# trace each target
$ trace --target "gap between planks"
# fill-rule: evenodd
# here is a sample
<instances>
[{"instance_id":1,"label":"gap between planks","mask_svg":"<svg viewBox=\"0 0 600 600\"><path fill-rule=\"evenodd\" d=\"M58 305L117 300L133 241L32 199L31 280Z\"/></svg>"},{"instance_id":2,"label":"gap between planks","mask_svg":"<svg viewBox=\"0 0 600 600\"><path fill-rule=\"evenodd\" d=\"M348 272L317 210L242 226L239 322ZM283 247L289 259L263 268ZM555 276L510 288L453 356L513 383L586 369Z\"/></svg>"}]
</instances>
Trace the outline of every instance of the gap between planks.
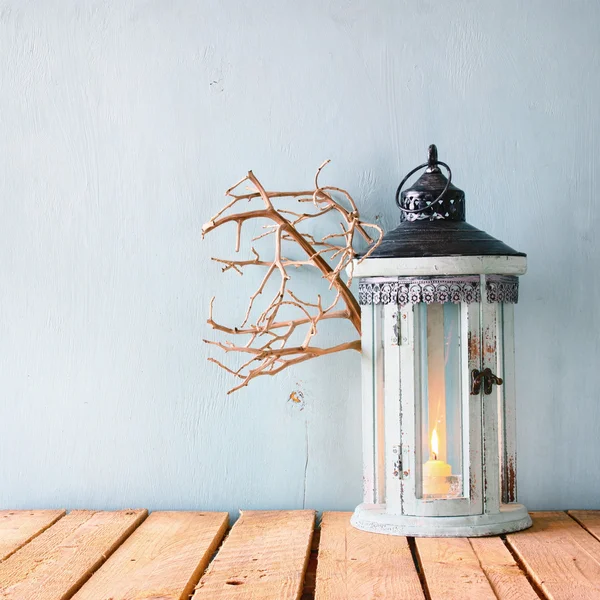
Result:
<instances>
[{"instance_id":1,"label":"gap between planks","mask_svg":"<svg viewBox=\"0 0 600 600\"><path fill-rule=\"evenodd\" d=\"M115 552L74 597L74 600L97 600L101 598L112 598L116 600L154 598L165 600L187 600L227 530L229 513L203 512L180 512L161 511L152 513Z\"/></svg>"},{"instance_id":2,"label":"gap between planks","mask_svg":"<svg viewBox=\"0 0 600 600\"><path fill-rule=\"evenodd\" d=\"M242 513L199 583L194 599L299 599L304 586L304 599L329 600L387 598L413 598L447 600L463 597L472 599L531 600L541 597L551 600L600 599L600 511L532 512L533 528L502 538L408 538L360 532L349 524L350 513L324 512L320 545L314 536L314 511L253 511ZM187 598L225 533L227 525L227 513L154 513L136 530L147 514L145 510L116 512L74 511L65 517L63 511L0 511L0 548L10 548L0 567L0 597L10 600L51 600L70 598L81 587L74 600L95 600L105 594L113 598L156 597L181 600ZM316 584L311 582L306 568L312 545L312 563L317 562ZM211 514L216 518L210 523L182 524L187 520ZM85 583L88 578L116 548L115 554ZM123 586L118 574L126 573L130 585ZM22 517L33 517L28 525ZM166 579L174 586L162 585Z\"/></svg>"},{"instance_id":3,"label":"gap between planks","mask_svg":"<svg viewBox=\"0 0 600 600\"><path fill-rule=\"evenodd\" d=\"M564 512L532 512L533 525L530 529L517 533L507 535L507 542L531 577L546 597L551 600L600 600L600 544L593 532L598 530L597 515L591 514L588 521L584 513L572 511L574 519Z\"/></svg>"},{"instance_id":4,"label":"gap between planks","mask_svg":"<svg viewBox=\"0 0 600 600\"><path fill-rule=\"evenodd\" d=\"M600 510L590 510L586 511L580 510L571 510L566 513L574 519L593 536L600 541Z\"/></svg>"},{"instance_id":5,"label":"gap between planks","mask_svg":"<svg viewBox=\"0 0 600 600\"><path fill-rule=\"evenodd\" d=\"M0 597L4 600L61 600L70 598L95 571L147 516L147 511L143 509L108 512L76 510L61 518L53 525L15 552L0 564Z\"/></svg>"},{"instance_id":6,"label":"gap between planks","mask_svg":"<svg viewBox=\"0 0 600 600\"><path fill-rule=\"evenodd\" d=\"M425 581L426 593L431 600L451 600L464 597L480 600L537 600L539 597L501 539L497 537L485 538L415 538L418 559Z\"/></svg>"},{"instance_id":7,"label":"gap between planks","mask_svg":"<svg viewBox=\"0 0 600 600\"><path fill-rule=\"evenodd\" d=\"M0 511L0 562L5 560L15 552L50 527L66 514L65 510L61 509L59 510L21 510L9 511L11 510Z\"/></svg>"},{"instance_id":8,"label":"gap between planks","mask_svg":"<svg viewBox=\"0 0 600 600\"><path fill-rule=\"evenodd\" d=\"M350 513L327 513L323 515L320 543L318 547L315 598L319 600L390 598L425 598L433 600L453 600L464 597L480 600L535 600L541 596L554 600L576 600L600 597L595 595L582 595L581 583L577 584L575 593L563 571L558 571L556 579L562 579L564 589L560 591L550 589L538 572L537 577L525 554L517 551L519 546L524 546L523 540L537 533L535 529L510 535L506 541L499 537L479 538L407 538L374 534L358 531L349 524ZM234 562L233 569L224 569L220 574L221 589L212 588L213 593L202 595L198 592L194 598L269 598L269 594L256 594L251 579L246 573L240 577L225 579L235 573L242 572ZM550 518L567 524L571 535L579 539L587 551L600 551L598 541L564 513L550 513ZM575 514L591 531L600 532L600 513ZM225 542L214 563L227 559L225 548L233 552L239 545L239 541ZM547 519L545 513L534 513L534 523ZM206 584L210 579L208 572L198 589L208 591ZM294 597L300 586L288 595L283 591L281 598ZM532 543L539 544L548 541L535 538ZM225 585L234 586L229 592L222 590ZM600 563L595 564L595 576L600 576L597 569ZM414 544L414 558L409 544ZM561 538L552 542L560 546ZM279 586L270 589L279 591Z\"/></svg>"},{"instance_id":9,"label":"gap between planks","mask_svg":"<svg viewBox=\"0 0 600 600\"><path fill-rule=\"evenodd\" d=\"M320 522L316 522L313 534L308 562L304 578L303 591L302 590L301 600L314 600L316 587L316 574L318 562L318 549L320 544L321 528Z\"/></svg>"},{"instance_id":10,"label":"gap between planks","mask_svg":"<svg viewBox=\"0 0 600 600\"><path fill-rule=\"evenodd\" d=\"M481 600L537 600L539 596L501 538L406 538L402 536L391 536L360 531L350 526L350 513L326 513L323 516L317 566L316 600L370 600L374 598L452 600L465 597Z\"/></svg>"},{"instance_id":11,"label":"gap between planks","mask_svg":"<svg viewBox=\"0 0 600 600\"><path fill-rule=\"evenodd\" d=\"M390 536L365 532L354 528L350 523L351 513L324 512L321 525L321 537L317 559L316 600L332 600L390 598L396 600L425 599L407 538L399 536Z\"/></svg>"}]
</instances>

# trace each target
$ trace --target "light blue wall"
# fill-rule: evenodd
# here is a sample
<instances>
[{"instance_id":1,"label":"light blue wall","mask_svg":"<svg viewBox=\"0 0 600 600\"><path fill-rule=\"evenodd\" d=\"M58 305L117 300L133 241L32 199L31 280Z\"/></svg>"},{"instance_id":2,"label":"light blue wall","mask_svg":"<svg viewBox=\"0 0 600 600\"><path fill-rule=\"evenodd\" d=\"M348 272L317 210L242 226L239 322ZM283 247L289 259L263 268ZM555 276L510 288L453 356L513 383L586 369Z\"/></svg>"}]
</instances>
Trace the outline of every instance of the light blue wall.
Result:
<instances>
[{"instance_id":1,"label":"light blue wall","mask_svg":"<svg viewBox=\"0 0 600 600\"><path fill-rule=\"evenodd\" d=\"M600 357L598 176L600 152L600 4L592 0L415 1L325 0L241 2L214 0L80 2L64 0L32 1L0 1L0 505L8 507L124 507L225 509L283 507L351 509L361 497L359 359L353 352L313 361L227 398L231 379L208 362L206 311L214 293L222 314L240 311L253 280L221 275L209 256L232 254L232 232L218 232L203 244L200 225L223 205L223 191L251 167L270 188L294 189L308 185L322 159L333 158L326 180L351 190L366 218L378 216L388 230L398 222L392 194L402 174L423 160L427 145L435 141L467 196L469 221L529 254L530 271L523 279L517 315L520 498L533 509L600 506L600 410L598 372ZM287 400L294 390L304 391L304 410Z\"/></svg>"}]
</instances>

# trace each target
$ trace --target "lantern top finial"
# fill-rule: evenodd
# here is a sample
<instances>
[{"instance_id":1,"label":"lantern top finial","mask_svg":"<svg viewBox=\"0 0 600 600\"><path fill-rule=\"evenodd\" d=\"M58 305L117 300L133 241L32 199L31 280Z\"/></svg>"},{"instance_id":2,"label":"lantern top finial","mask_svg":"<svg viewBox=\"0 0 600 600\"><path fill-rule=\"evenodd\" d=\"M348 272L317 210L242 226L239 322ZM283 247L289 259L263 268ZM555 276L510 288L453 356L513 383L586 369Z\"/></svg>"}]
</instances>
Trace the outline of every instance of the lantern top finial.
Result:
<instances>
[{"instance_id":1,"label":"lantern top finial","mask_svg":"<svg viewBox=\"0 0 600 600\"><path fill-rule=\"evenodd\" d=\"M428 170L432 169L437 168L438 158L438 153L437 148L435 144L430 144L428 151Z\"/></svg>"},{"instance_id":2,"label":"lantern top finial","mask_svg":"<svg viewBox=\"0 0 600 600\"><path fill-rule=\"evenodd\" d=\"M436 144L430 144L428 152L428 160L410 171L401 182L396 192L396 203L401 212L399 226L385 235L379 245L367 260L383 258L436 257L445 256L526 256L497 239L465 222L465 192L452 184L452 171L446 163L439 160ZM427 169L410 188L402 189L412 175L423 169ZM441 170L440 165L447 171L447 177Z\"/></svg>"}]
</instances>

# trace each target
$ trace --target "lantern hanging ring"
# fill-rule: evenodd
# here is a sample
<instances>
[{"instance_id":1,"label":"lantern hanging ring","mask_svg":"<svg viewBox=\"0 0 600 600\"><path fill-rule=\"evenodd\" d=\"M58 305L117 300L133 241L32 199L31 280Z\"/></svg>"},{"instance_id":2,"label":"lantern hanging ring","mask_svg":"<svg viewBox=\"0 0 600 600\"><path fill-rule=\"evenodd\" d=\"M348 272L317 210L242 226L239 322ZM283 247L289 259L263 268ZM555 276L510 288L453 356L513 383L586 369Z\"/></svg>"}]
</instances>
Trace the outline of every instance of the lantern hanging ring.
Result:
<instances>
[{"instance_id":1,"label":"lantern hanging ring","mask_svg":"<svg viewBox=\"0 0 600 600\"><path fill-rule=\"evenodd\" d=\"M395 199L398 208L405 213L415 214L423 212L441 201L451 184L452 174L450 167L445 163L438 160L437 147L433 144L429 146L429 155L428 162L420 165L416 167L407 174L401 182L396 192ZM432 202L420 208L414 209L408 209L401 206L399 198L402 188L410 177L419 170L426 167L431 170L435 169L439 165L443 166L448 172L448 180L441 194Z\"/></svg>"}]
</instances>

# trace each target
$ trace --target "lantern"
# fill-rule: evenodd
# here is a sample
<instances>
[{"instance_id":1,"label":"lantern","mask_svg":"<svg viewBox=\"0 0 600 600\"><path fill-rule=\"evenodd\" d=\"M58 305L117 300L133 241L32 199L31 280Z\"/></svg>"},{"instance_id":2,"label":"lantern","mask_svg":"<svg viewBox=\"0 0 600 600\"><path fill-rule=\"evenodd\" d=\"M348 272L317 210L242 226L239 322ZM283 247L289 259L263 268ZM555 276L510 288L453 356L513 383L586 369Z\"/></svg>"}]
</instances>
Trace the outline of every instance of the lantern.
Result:
<instances>
[{"instance_id":1,"label":"lantern","mask_svg":"<svg viewBox=\"0 0 600 600\"><path fill-rule=\"evenodd\" d=\"M465 222L465 193L452 184L450 167L438 160L436 147L431 145L428 162L412 170L401 183L395 196L400 212L400 226L385 235L380 245L363 261L354 265L354 275L359 279L359 301L362 313L362 338L364 502L355 509L351 524L362 530L408 536L482 536L521 530L532 524L525 506L516 503L515 379L513 309L518 297L518 276L526 272L526 256ZM422 168L427 169L411 188L401 191L408 178Z\"/></svg>"}]
</instances>

